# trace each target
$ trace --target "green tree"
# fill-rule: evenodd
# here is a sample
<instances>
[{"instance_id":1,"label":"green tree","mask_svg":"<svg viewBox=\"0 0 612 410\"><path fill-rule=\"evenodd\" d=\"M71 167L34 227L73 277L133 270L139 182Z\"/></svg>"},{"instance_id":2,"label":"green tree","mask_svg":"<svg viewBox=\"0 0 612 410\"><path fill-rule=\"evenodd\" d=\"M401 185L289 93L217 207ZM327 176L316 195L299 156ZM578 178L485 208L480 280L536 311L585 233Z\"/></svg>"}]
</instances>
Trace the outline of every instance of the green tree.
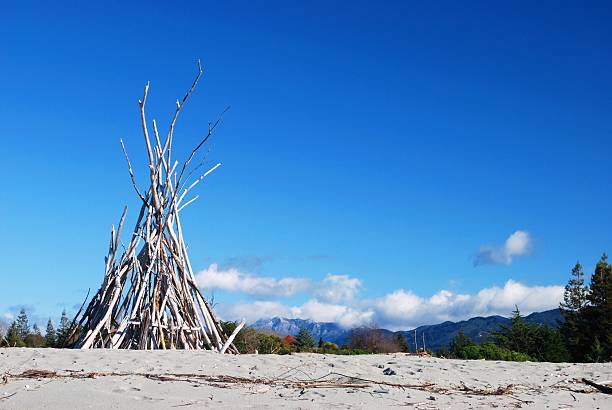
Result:
<instances>
[{"instance_id":1,"label":"green tree","mask_svg":"<svg viewBox=\"0 0 612 410\"><path fill-rule=\"evenodd\" d=\"M409 351L409 347L405 337L400 333L398 332L395 337L395 341L398 347L399 351L406 353L410 352Z\"/></svg>"},{"instance_id":2,"label":"green tree","mask_svg":"<svg viewBox=\"0 0 612 410\"><path fill-rule=\"evenodd\" d=\"M502 326L500 331L493 333L494 340L497 345L509 351L523 354L529 356L530 360L554 362L562 362L568 360L569 356L562 335L557 329L553 329L547 326L529 323L524 320L520 313L518 306L513 313L510 326Z\"/></svg>"},{"instance_id":3,"label":"green tree","mask_svg":"<svg viewBox=\"0 0 612 410\"><path fill-rule=\"evenodd\" d=\"M564 320L560 326L560 330L572 360L576 361L580 361L584 360L585 351L588 351L587 347L588 341L584 318L585 309L588 303L588 289L585 285L584 280L584 275L581 264L578 261L572 270L572 275L565 288L564 299L559 307Z\"/></svg>"},{"instance_id":4,"label":"green tree","mask_svg":"<svg viewBox=\"0 0 612 410\"><path fill-rule=\"evenodd\" d=\"M55 347L56 343L56 332L54 328L53 324L50 318L49 319L47 325L45 339L45 346L48 347Z\"/></svg>"},{"instance_id":5,"label":"green tree","mask_svg":"<svg viewBox=\"0 0 612 410\"><path fill-rule=\"evenodd\" d=\"M283 342L281 338L275 334L259 332L257 332L257 347L258 353L265 354L276 354L281 352L284 348Z\"/></svg>"},{"instance_id":6,"label":"green tree","mask_svg":"<svg viewBox=\"0 0 612 410\"><path fill-rule=\"evenodd\" d=\"M564 301L559 304L562 311L578 313L587 305L588 290L584 282L584 275L581 264L577 262L572 270L572 276L565 287L564 297Z\"/></svg>"},{"instance_id":7,"label":"green tree","mask_svg":"<svg viewBox=\"0 0 612 410\"><path fill-rule=\"evenodd\" d=\"M488 360L519 361L534 361L531 357L525 353L515 352L490 342L486 342L481 345L472 344L470 345L466 345L462 350L461 354L464 359L473 360L479 360L483 359Z\"/></svg>"},{"instance_id":8,"label":"green tree","mask_svg":"<svg viewBox=\"0 0 612 410\"><path fill-rule=\"evenodd\" d=\"M608 263L606 254L604 253L598 262L591 278L591 282L587 298L590 303L586 308L583 316L586 323L586 331L589 338L589 357L592 361L596 356L599 361L608 361L612 360L612 265Z\"/></svg>"},{"instance_id":9,"label":"green tree","mask_svg":"<svg viewBox=\"0 0 612 410\"><path fill-rule=\"evenodd\" d=\"M26 312L24 308L22 308L15 322L16 328L16 330L19 336L22 340L25 340L30 331L28 318Z\"/></svg>"},{"instance_id":10,"label":"green tree","mask_svg":"<svg viewBox=\"0 0 612 410\"><path fill-rule=\"evenodd\" d=\"M318 346L318 348L323 348L324 344L324 342L321 336L319 339Z\"/></svg>"},{"instance_id":11,"label":"green tree","mask_svg":"<svg viewBox=\"0 0 612 410\"><path fill-rule=\"evenodd\" d=\"M65 309L64 309L61 316L60 320L60 324L56 334L56 347L63 347L68 342L67 338L69 337L68 333L70 330L70 322Z\"/></svg>"},{"instance_id":12,"label":"green tree","mask_svg":"<svg viewBox=\"0 0 612 410\"><path fill-rule=\"evenodd\" d=\"M237 334L233 343L241 354L251 354L255 353L266 354L285 354L290 352L289 348L284 344L282 339L276 334L268 332L261 332L249 326L244 326ZM225 321L227 322L221 322L221 327L226 335L232 334L237 326L236 322Z\"/></svg>"},{"instance_id":13,"label":"green tree","mask_svg":"<svg viewBox=\"0 0 612 410\"><path fill-rule=\"evenodd\" d=\"M9 347L25 347L25 342L21 337L19 331L18 326L16 321L14 321L9 328L7 332L6 339L8 343Z\"/></svg>"},{"instance_id":14,"label":"green tree","mask_svg":"<svg viewBox=\"0 0 612 410\"><path fill-rule=\"evenodd\" d=\"M519 352L528 353L532 348L533 341L530 333L531 329L524 320L517 305L512 314L510 326L502 325L499 331L492 333L496 344L509 350Z\"/></svg>"},{"instance_id":15,"label":"green tree","mask_svg":"<svg viewBox=\"0 0 612 410\"><path fill-rule=\"evenodd\" d=\"M612 271L612 266L607 262L608 256L604 253L597 264L591 279L590 291L587 297L592 306L596 306L598 307L607 305L611 302L611 289L612 285L611 281Z\"/></svg>"},{"instance_id":16,"label":"green tree","mask_svg":"<svg viewBox=\"0 0 612 410\"><path fill-rule=\"evenodd\" d=\"M467 346L474 345L471 339L464 334L463 330L459 330L459 331L454 337L451 341L449 347L449 357L454 358L465 358L463 354L464 348Z\"/></svg>"},{"instance_id":17,"label":"green tree","mask_svg":"<svg viewBox=\"0 0 612 410\"><path fill-rule=\"evenodd\" d=\"M308 330L302 327L298 333L295 338L294 344L298 351L304 351L315 347L315 342L312 336Z\"/></svg>"},{"instance_id":18,"label":"green tree","mask_svg":"<svg viewBox=\"0 0 612 410\"><path fill-rule=\"evenodd\" d=\"M604 352L601 344L599 341L598 337L596 336L591 347L589 351L586 355L586 360L590 362L600 362L605 360Z\"/></svg>"},{"instance_id":19,"label":"green tree","mask_svg":"<svg viewBox=\"0 0 612 410\"><path fill-rule=\"evenodd\" d=\"M32 331L25 337L24 341L27 347L33 347L37 348L45 346L45 340L40 331L37 324L35 323L32 328Z\"/></svg>"},{"instance_id":20,"label":"green tree","mask_svg":"<svg viewBox=\"0 0 612 410\"><path fill-rule=\"evenodd\" d=\"M322 349L325 351L323 352L332 351L338 350L338 346L334 343L330 342L324 342L322 346Z\"/></svg>"},{"instance_id":21,"label":"green tree","mask_svg":"<svg viewBox=\"0 0 612 410\"><path fill-rule=\"evenodd\" d=\"M537 361L550 362L565 362L570 360L570 355L566 347L566 344L563 336L559 329L554 329L545 325L530 324L531 332L531 349L523 353L527 354Z\"/></svg>"}]
</instances>

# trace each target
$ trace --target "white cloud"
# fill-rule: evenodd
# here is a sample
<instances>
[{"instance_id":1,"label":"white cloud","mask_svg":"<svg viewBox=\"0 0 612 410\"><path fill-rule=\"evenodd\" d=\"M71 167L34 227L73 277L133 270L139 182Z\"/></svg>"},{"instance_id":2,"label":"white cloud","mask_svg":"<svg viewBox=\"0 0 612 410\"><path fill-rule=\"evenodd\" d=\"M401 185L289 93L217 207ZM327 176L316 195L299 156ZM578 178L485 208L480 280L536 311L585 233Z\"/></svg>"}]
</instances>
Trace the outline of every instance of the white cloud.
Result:
<instances>
[{"instance_id":1,"label":"white cloud","mask_svg":"<svg viewBox=\"0 0 612 410\"><path fill-rule=\"evenodd\" d=\"M220 270L217 264L212 263L208 268L197 273L196 278L199 287L206 289L219 289L234 292L239 292L251 295L285 297L290 296L308 289L311 283L306 279L289 277L280 279L255 275L241 272L235 268L229 268L224 270Z\"/></svg>"},{"instance_id":2,"label":"white cloud","mask_svg":"<svg viewBox=\"0 0 612 410\"><path fill-rule=\"evenodd\" d=\"M563 297L564 287L559 285L555 286L538 286L530 287L518 282L509 279L505 284L503 288L495 287L482 289L475 297L477 303L474 310L491 314L500 313L507 313L516 306L526 313L554 308L558 306Z\"/></svg>"},{"instance_id":3,"label":"white cloud","mask_svg":"<svg viewBox=\"0 0 612 410\"><path fill-rule=\"evenodd\" d=\"M9 312L5 312L0 315L0 317L3 319L7 321L11 321L14 320L15 316L13 313Z\"/></svg>"},{"instance_id":4,"label":"white cloud","mask_svg":"<svg viewBox=\"0 0 612 410\"><path fill-rule=\"evenodd\" d=\"M293 309L293 313L294 317L305 317L316 321L325 322L334 322L344 327L354 327L371 321L374 314L373 310L355 308L344 305L325 303L315 299L311 299L299 307Z\"/></svg>"},{"instance_id":5,"label":"white cloud","mask_svg":"<svg viewBox=\"0 0 612 410\"><path fill-rule=\"evenodd\" d=\"M261 318L284 317L295 317L291 307L275 301L256 301L252 303L241 303L228 305L220 304L218 308L218 311L221 317L226 320L240 320L245 319L248 323L252 323Z\"/></svg>"},{"instance_id":6,"label":"white cloud","mask_svg":"<svg viewBox=\"0 0 612 410\"><path fill-rule=\"evenodd\" d=\"M301 305L295 306L291 306L273 301L257 301L250 303L241 303L219 307L219 313L225 319L238 320L244 318L247 322L251 323L259 319L275 317L310 319L319 322L333 322L338 324L343 327L348 328L371 322L374 315L374 311L370 309L361 309L339 304L334 304L322 302L316 299L310 299Z\"/></svg>"},{"instance_id":7,"label":"white cloud","mask_svg":"<svg viewBox=\"0 0 612 410\"><path fill-rule=\"evenodd\" d=\"M305 279L292 277L278 279L241 272L237 268L221 269L215 264L211 264L207 269L197 273L197 281L202 288L219 289L248 295L253 299L235 303L220 303L218 309L220 316L227 320L238 320L244 318L250 323L259 319L277 317L309 319L320 322L334 322L346 327L372 324L391 329L407 329L425 324L434 324L449 320L454 321L464 320L475 316L508 315L517 305L523 314L556 308L563 297L564 286L532 286L509 279L503 286L492 286L470 293L459 293L443 289L429 296L419 296L409 289L395 289L379 297L364 299L359 297L362 281L351 276L328 274L319 283L312 283ZM508 259L528 252L530 240L527 232L517 231L508 238L501 251ZM306 302L292 303L281 299L304 293L307 297Z\"/></svg>"},{"instance_id":8,"label":"white cloud","mask_svg":"<svg viewBox=\"0 0 612 410\"><path fill-rule=\"evenodd\" d=\"M498 287L485 288L474 294L460 294L445 290L440 291L429 298L422 298L409 291L398 290L375 300L376 312L375 320L392 328L403 328L412 327L424 324L432 324L450 320L455 321L477 316L501 315L508 316L517 305L523 314L556 308L563 297L564 286L537 286L531 287L509 279L502 288Z\"/></svg>"},{"instance_id":9,"label":"white cloud","mask_svg":"<svg viewBox=\"0 0 612 410\"><path fill-rule=\"evenodd\" d=\"M334 303L345 302L352 301L355 295L361 287L361 280L356 278L352 278L347 275L338 275L328 274L322 282L315 293L318 298L324 301Z\"/></svg>"},{"instance_id":10,"label":"white cloud","mask_svg":"<svg viewBox=\"0 0 612 410\"><path fill-rule=\"evenodd\" d=\"M531 247L531 238L528 232L517 230L507 238L503 246L494 246L486 245L481 247L474 260L474 265L477 266L487 264L501 264L510 265L514 257L526 255L529 251Z\"/></svg>"},{"instance_id":11,"label":"white cloud","mask_svg":"<svg viewBox=\"0 0 612 410\"><path fill-rule=\"evenodd\" d=\"M407 329L426 324L434 324L449 320L454 321L464 320L475 316L508 315L517 305L523 314L556 308L563 297L564 286L528 286L509 279L502 287L489 287L472 294L461 294L446 290L442 290L429 297L421 297L409 290L399 289L378 298L342 304L327 303L314 298L298 306L290 306L279 302L269 301L258 301L251 303L239 303L220 310L225 319L237 319L246 318L249 323L261 318L280 317L309 319L321 322L336 322L345 328L374 323L379 326L391 329Z\"/></svg>"}]
</instances>

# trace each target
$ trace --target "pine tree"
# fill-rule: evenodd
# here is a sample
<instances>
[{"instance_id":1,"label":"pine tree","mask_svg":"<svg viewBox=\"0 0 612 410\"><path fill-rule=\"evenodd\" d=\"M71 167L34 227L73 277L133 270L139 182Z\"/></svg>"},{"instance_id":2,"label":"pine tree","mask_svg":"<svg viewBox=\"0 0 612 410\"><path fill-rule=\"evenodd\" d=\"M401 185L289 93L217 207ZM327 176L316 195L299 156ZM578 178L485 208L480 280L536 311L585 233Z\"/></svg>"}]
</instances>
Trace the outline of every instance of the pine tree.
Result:
<instances>
[{"instance_id":1,"label":"pine tree","mask_svg":"<svg viewBox=\"0 0 612 410\"><path fill-rule=\"evenodd\" d=\"M576 361L580 361L584 360L584 356L588 349L588 342L586 338L587 332L585 328L584 314L588 301L588 289L584 283L584 275L581 264L578 261L572 270L572 276L565 287L564 300L560 305L560 311L564 318L564 323L559 327L572 360Z\"/></svg>"},{"instance_id":2,"label":"pine tree","mask_svg":"<svg viewBox=\"0 0 612 410\"><path fill-rule=\"evenodd\" d=\"M22 339L20 335L18 326L16 321L14 321L9 328L6 337L9 347L24 347L25 343L23 339Z\"/></svg>"},{"instance_id":3,"label":"pine tree","mask_svg":"<svg viewBox=\"0 0 612 410\"><path fill-rule=\"evenodd\" d=\"M17 318L15 323L16 325L16 330L19 336L22 340L25 340L30 331L29 327L28 318L26 312L24 308L20 309L20 313Z\"/></svg>"},{"instance_id":4,"label":"pine tree","mask_svg":"<svg viewBox=\"0 0 612 410\"><path fill-rule=\"evenodd\" d=\"M532 336L530 333L530 328L524 320L517 305L515 309L512 314L510 326L503 325L500 327L500 331L492 333L496 343L496 344L509 350L528 354L532 349Z\"/></svg>"},{"instance_id":5,"label":"pine tree","mask_svg":"<svg viewBox=\"0 0 612 410\"><path fill-rule=\"evenodd\" d=\"M493 333L494 340L499 347L525 355L530 360L553 362L563 362L568 360L569 356L563 337L559 330L542 325L526 322L517 307L513 313L510 326L501 326L500 331Z\"/></svg>"},{"instance_id":6,"label":"pine tree","mask_svg":"<svg viewBox=\"0 0 612 410\"><path fill-rule=\"evenodd\" d=\"M32 331L25 337L24 341L27 347L33 347L37 348L45 346L45 340L41 334L37 324L35 323L32 328Z\"/></svg>"},{"instance_id":7,"label":"pine tree","mask_svg":"<svg viewBox=\"0 0 612 410\"><path fill-rule=\"evenodd\" d=\"M295 338L295 345L298 351L302 351L310 349L315 346L315 342L312 336L308 330L302 327L298 333Z\"/></svg>"},{"instance_id":8,"label":"pine tree","mask_svg":"<svg viewBox=\"0 0 612 410\"><path fill-rule=\"evenodd\" d=\"M65 308L62 312L62 316L60 319L60 325L57 331L57 347L62 347L66 344L68 336L68 332L70 327L70 321L66 312Z\"/></svg>"},{"instance_id":9,"label":"pine tree","mask_svg":"<svg viewBox=\"0 0 612 410\"><path fill-rule=\"evenodd\" d=\"M597 264L591 279L590 292L588 296L588 299L593 306L599 307L606 306L612 302L611 298L612 284L612 265L608 264L607 260L608 256L604 253Z\"/></svg>"},{"instance_id":10,"label":"pine tree","mask_svg":"<svg viewBox=\"0 0 612 410\"><path fill-rule=\"evenodd\" d=\"M45 346L48 347L55 347L56 343L56 332L52 323L51 319L49 319L47 324L45 340Z\"/></svg>"},{"instance_id":11,"label":"pine tree","mask_svg":"<svg viewBox=\"0 0 612 410\"><path fill-rule=\"evenodd\" d=\"M395 341L400 352L408 353L409 351L409 347L405 337L400 333L396 333Z\"/></svg>"},{"instance_id":12,"label":"pine tree","mask_svg":"<svg viewBox=\"0 0 612 410\"><path fill-rule=\"evenodd\" d=\"M56 339L56 347L63 347L68 341L67 339L70 325L68 317L65 309L64 309L61 316L60 320L60 324L57 332Z\"/></svg>"},{"instance_id":13,"label":"pine tree","mask_svg":"<svg viewBox=\"0 0 612 410\"><path fill-rule=\"evenodd\" d=\"M589 348L591 360L595 360L595 356L597 356L597 361L608 361L612 360L612 266L608 263L606 254L604 253L599 261L591 278L591 282L587 298L590 303L585 310L585 319L587 323L587 332L590 342Z\"/></svg>"},{"instance_id":14,"label":"pine tree","mask_svg":"<svg viewBox=\"0 0 612 410\"><path fill-rule=\"evenodd\" d=\"M318 346L318 348L322 348L324 344L324 342L321 336L319 339Z\"/></svg>"},{"instance_id":15,"label":"pine tree","mask_svg":"<svg viewBox=\"0 0 612 410\"><path fill-rule=\"evenodd\" d=\"M538 361L549 362L567 362L570 358L563 335L559 330L545 325L529 324L531 345L529 352L523 352Z\"/></svg>"},{"instance_id":16,"label":"pine tree","mask_svg":"<svg viewBox=\"0 0 612 410\"><path fill-rule=\"evenodd\" d=\"M596 336L590 349L590 350L586 356L586 359L590 362L600 362L604 360L604 354L603 349L599 340Z\"/></svg>"},{"instance_id":17,"label":"pine tree","mask_svg":"<svg viewBox=\"0 0 612 410\"><path fill-rule=\"evenodd\" d=\"M466 347L474 344L470 338L466 336L463 330L459 330L459 331L451 341L449 347L450 352L450 356L454 358L464 358L463 349Z\"/></svg>"},{"instance_id":18,"label":"pine tree","mask_svg":"<svg viewBox=\"0 0 612 410\"><path fill-rule=\"evenodd\" d=\"M585 307L587 303L588 290L584 283L584 275L581 264L578 261L572 270L572 276L565 287L564 300L560 305L562 312L573 312L577 313Z\"/></svg>"}]
</instances>

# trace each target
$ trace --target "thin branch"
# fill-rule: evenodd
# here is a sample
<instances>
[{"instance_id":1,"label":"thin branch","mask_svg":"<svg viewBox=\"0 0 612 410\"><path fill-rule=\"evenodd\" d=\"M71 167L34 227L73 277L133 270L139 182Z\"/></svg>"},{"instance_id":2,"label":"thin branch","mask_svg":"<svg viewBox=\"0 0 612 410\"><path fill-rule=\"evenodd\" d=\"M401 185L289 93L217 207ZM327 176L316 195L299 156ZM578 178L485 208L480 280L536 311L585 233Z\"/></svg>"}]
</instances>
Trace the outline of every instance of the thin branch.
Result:
<instances>
[{"instance_id":1,"label":"thin branch","mask_svg":"<svg viewBox=\"0 0 612 410\"><path fill-rule=\"evenodd\" d=\"M203 144L207 142L212 135L214 130L219 124L222 120L224 114L230 109L229 105L219 116L217 120L213 123L209 123L208 133L201 141L192 151L189 157L184 163L180 173L179 174L177 182L175 188L175 194L181 180L185 170L197 152Z\"/></svg>"},{"instance_id":2,"label":"thin branch","mask_svg":"<svg viewBox=\"0 0 612 410\"><path fill-rule=\"evenodd\" d=\"M146 204L147 202L146 200L139 190L137 186L129 157L122 139L120 139L120 143L122 147L127 163L131 181L134 188L137 194L142 201Z\"/></svg>"},{"instance_id":3,"label":"thin branch","mask_svg":"<svg viewBox=\"0 0 612 410\"><path fill-rule=\"evenodd\" d=\"M195 201L199 198L199 195L197 195L191 199L184 204L179 207L177 211L177 212L181 212L184 208Z\"/></svg>"},{"instance_id":4,"label":"thin branch","mask_svg":"<svg viewBox=\"0 0 612 410\"><path fill-rule=\"evenodd\" d=\"M183 98L182 103L177 100L176 104L177 106L173 118L171 122L166 140L164 147L165 152L167 147L167 162L170 163L171 159L171 153L172 139L175 125L181 110L197 86L202 76L203 72L202 66L199 58L197 62L197 67L198 73L191 86Z\"/></svg>"},{"instance_id":5,"label":"thin branch","mask_svg":"<svg viewBox=\"0 0 612 410\"><path fill-rule=\"evenodd\" d=\"M222 164L218 163L208 170L197 179L187 188L185 188L178 201L177 200L177 204L180 204L182 200L189 191L193 188L202 180L215 170Z\"/></svg>"}]
</instances>

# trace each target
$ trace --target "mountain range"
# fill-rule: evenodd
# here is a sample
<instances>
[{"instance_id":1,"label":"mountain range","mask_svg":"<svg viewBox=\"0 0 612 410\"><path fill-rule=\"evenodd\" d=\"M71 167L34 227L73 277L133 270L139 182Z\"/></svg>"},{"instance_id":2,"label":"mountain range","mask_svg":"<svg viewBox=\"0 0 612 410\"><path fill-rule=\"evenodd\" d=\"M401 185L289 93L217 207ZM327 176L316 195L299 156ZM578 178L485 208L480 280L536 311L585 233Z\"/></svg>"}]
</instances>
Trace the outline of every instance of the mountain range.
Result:
<instances>
[{"instance_id":1,"label":"mountain range","mask_svg":"<svg viewBox=\"0 0 612 410\"><path fill-rule=\"evenodd\" d=\"M399 334L405 337L411 349L414 350L414 342L415 338L420 349L424 338L427 349L435 351L443 347L447 347L456 334L461 330L474 341L478 343L485 342L492 332L499 330L500 326L510 324L510 318L496 315L485 317L475 317L467 320L456 322L447 321L436 325L427 325L408 330L392 331L385 329L379 329L384 334L393 336ZM276 317L269 319L261 319L250 325L257 330L273 332L282 336L297 334L302 327L308 330L316 340L322 339L342 346L349 342L352 329L343 328L336 323L320 322L303 319L291 319ZM524 317L527 322L555 327L564 319L558 308L548 311L532 313Z\"/></svg>"}]
</instances>

